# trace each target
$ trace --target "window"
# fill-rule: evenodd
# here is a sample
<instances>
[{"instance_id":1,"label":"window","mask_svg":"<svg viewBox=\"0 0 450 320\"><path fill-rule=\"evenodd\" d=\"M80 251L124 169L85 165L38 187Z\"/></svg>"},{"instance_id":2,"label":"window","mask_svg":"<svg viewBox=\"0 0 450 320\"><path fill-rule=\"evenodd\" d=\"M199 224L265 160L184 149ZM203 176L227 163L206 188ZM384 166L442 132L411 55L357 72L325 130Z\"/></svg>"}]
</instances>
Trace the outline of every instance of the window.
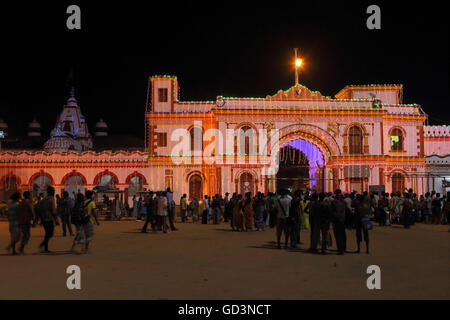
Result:
<instances>
[{"instance_id":1,"label":"window","mask_svg":"<svg viewBox=\"0 0 450 320\"><path fill-rule=\"evenodd\" d=\"M158 101L161 102L167 102L168 100L168 89L166 88L159 88L158 91Z\"/></svg>"},{"instance_id":2,"label":"window","mask_svg":"<svg viewBox=\"0 0 450 320\"><path fill-rule=\"evenodd\" d=\"M362 154L363 148L363 138L362 131L358 126L354 126L349 129L349 154Z\"/></svg>"},{"instance_id":3,"label":"window","mask_svg":"<svg viewBox=\"0 0 450 320\"><path fill-rule=\"evenodd\" d=\"M394 128L391 132L390 138L391 148L392 151L403 151L403 140L404 140L402 131L400 129L396 128Z\"/></svg>"},{"instance_id":4,"label":"window","mask_svg":"<svg viewBox=\"0 0 450 320\"><path fill-rule=\"evenodd\" d=\"M242 155L246 155L255 154L256 149L255 151L256 145L255 140L254 129L248 126L244 126L239 129L239 133L240 137L239 154Z\"/></svg>"},{"instance_id":5,"label":"window","mask_svg":"<svg viewBox=\"0 0 450 320\"><path fill-rule=\"evenodd\" d=\"M192 127L189 132L190 134L190 147L191 151L202 151L203 149L202 141L203 137L203 135L202 128L198 127Z\"/></svg>"},{"instance_id":6,"label":"window","mask_svg":"<svg viewBox=\"0 0 450 320\"><path fill-rule=\"evenodd\" d=\"M157 133L157 145L160 147L166 147L167 145L167 133Z\"/></svg>"}]
</instances>

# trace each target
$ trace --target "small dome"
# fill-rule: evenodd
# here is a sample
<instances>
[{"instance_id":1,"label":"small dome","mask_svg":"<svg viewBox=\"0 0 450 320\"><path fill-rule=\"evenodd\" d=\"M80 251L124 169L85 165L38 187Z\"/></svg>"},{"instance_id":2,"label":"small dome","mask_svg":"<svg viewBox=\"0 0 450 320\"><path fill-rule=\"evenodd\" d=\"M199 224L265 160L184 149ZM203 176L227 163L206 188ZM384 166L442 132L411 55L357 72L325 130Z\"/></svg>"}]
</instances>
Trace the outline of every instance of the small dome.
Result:
<instances>
[{"instance_id":1,"label":"small dome","mask_svg":"<svg viewBox=\"0 0 450 320\"><path fill-rule=\"evenodd\" d=\"M96 123L95 132L95 136L108 136L107 130L108 132L108 127L106 123L101 119Z\"/></svg>"},{"instance_id":2,"label":"small dome","mask_svg":"<svg viewBox=\"0 0 450 320\"><path fill-rule=\"evenodd\" d=\"M40 129L41 126L40 125L36 120L37 119L33 119L33 120L28 126L29 129Z\"/></svg>"},{"instance_id":3,"label":"small dome","mask_svg":"<svg viewBox=\"0 0 450 320\"><path fill-rule=\"evenodd\" d=\"M96 129L106 129L108 128L107 124L102 120L104 119L100 119L98 123L97 121L95 128L96 126Z\"/></svg>"},{"instance_id":4,"label":"small dome","mask_svg":"<svg viewBox=\"0 0 450 320\"><path fill-rule=\"evenodd\" d=\"M41 128L39 123L38 123L35 118L28 126L28 131L27 135L30 136L38 137L41 136L41 131L40 133Z\"/></svg>"}]
</instances>

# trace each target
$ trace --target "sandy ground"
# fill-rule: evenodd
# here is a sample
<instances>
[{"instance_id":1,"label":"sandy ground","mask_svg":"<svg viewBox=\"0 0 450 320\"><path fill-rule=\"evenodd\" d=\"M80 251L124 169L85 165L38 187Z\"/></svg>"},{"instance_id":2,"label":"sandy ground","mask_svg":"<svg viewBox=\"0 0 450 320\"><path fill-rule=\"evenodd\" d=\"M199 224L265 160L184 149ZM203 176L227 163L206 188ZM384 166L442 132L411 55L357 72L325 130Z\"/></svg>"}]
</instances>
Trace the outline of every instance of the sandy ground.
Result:
<instances>
[{"instance_id":1,"label":"sandy ground","mask_svg":"<svg viewBox=\"0 0 450 320\"><path fill-rule=\"evenodd\" d=\"M9 256L4 249L9 239L8 224L0 221L0 299L450 299L450 233L447 226L416 225L407 231L400 227L376 227L371 233L371 255L351 253L339 257L334 250L328 256L316 255L305 252L306 244L295 250L275 249L275 232L272 228L263 232L233 233L226 224L217 225L177 224L179 231L162 234L139 234L142 222L129 221L111 222L104 221L96 230L96 236L90 254L80 255L69 254L72 237L62 237L59 226L49 245L54 254L39 254L37 247L44 233L41 227L32 229L32 237L24 256ZM81 290L68 290L66 286L66 268L70 265L78 265L81 269ZM368 290L366 286L367 267L374 264L381 267L381 290ZM348 250L353 251L356 247L354 230L346 233L348 238ZM309 232L302 232L302 241L309 245Z\"/></svg>"}]
</instances>

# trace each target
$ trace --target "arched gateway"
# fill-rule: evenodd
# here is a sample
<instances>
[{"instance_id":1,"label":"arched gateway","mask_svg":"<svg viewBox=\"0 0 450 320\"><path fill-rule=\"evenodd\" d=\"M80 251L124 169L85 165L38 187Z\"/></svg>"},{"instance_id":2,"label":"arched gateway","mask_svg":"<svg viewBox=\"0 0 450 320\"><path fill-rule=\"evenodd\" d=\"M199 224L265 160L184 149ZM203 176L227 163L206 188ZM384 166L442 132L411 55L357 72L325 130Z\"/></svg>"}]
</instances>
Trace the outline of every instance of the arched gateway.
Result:
<instances>
[{"instance_id":1,"label":"arched gateway","mask_svg":"<svg viewBox=\"0 0 450 320\"><path fill-rule=\"evenodd\" d=\"M293 191L298 189L303 190L309 188L320 191L324 191L333 188L337 181L337 177L333 177L331 173L327 174L325 170L331 156L341 154L339 145L331 134L317 126L309 124L296 124L285 127L280 130L279 151L279 167L275 178L276 182L276 189L287 188Z\"/></svg>"}]
</instances>

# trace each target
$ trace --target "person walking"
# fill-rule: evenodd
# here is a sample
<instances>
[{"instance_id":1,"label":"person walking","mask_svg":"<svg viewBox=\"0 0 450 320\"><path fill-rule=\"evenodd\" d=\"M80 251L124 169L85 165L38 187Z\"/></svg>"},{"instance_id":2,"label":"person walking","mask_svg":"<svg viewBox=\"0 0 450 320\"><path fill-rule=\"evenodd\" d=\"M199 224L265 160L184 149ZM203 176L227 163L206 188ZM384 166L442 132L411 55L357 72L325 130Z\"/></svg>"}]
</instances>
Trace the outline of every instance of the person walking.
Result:
<instances>
[{"instance_id":1,"label":"person walking","mask_svg":"<svg viewBox=\"0 0 450 320\"><path fill-rule=\"evenodd\" d=\"M28 242L30 238L30 233L32 222L35 221L35 215L32 201L31 194L28 190L23 193L23 199L20 203L18 209L18 219L19 227L21 234L21 243L19 249L19 254L24 254L24 247Z\"/></svg>"},{"instance_id":2,"label":"person walking","mask_svg":"<svg viewBox=\"0 0 450 320\"><path fill-rule=\"evenodd\" d=\"M70 236L74 236L73 235L71 224L71 219L74 202L70 197L68 192L64 191L62 195L62 202L61 200L62 209L60 213L61 214L60 219L61 217L62 225L63 237L67 236L66 235L66 228L67 228L70 234Z\"/></svg>"},{"instance_id":3,"label":"person walking","mask_svg":"<svg viewBox=\"0 0 450 320\"><path fill-rule=\"evenodd\" d=\"M245 231L249 231L247 230L253 231L254 223L254 219L253 202L251 192L247 192L245 195L245 200L243 201L243 205L242 209L243 213L244 225Z\"/></svg>"},{"instance_id":4,"label":"person walking","mask_svg":"<svg viewBox=\"0 0 450 320\"><path fill-rule=\"evenodd\" d=\"M229 221L227 220L230 220L231 214L230 201L229 197L229 193L227 191L225 194L225 198L223 199L224 203L224 221L225 223Z\"/></svg>"},{"instance_id":5,"label":"person walking","mask_svg":"<svg viewBox=\"0 0 450 320\"><path fill-rule=\"evenodd\" d=\"M146 204L148 195L144 195L143 197L140 197L140 203L139 220L147 220L147 208Z\"/></svg>"},{"instance_id":6,"label":"person walking","mask_svg":"<svg viewBox=\"0 0 450 320\"><path fill-rule=\"evenodd\" d=\"M312 196L311 202L310 221L311 232L310 247L309 251L313 253L318 253L317 246L320 240L321 246L321 253L326 255L327 241L327 237L329 229L330 217L329 205L324 202L325 195L323 192L318 195L315 192Z\"/></svg>"},{"instance_id":7,"label":"person walking","mask_svg":"<svg viewBox=\"0 0 450 320\"><path fill-rule=\"evenodd\" d=\"M157 207L157 214L159 217L163 233L167 233L167 222L168 210L168 202L165 193L161 192L158 198Z\"/></svg>"},{"instance_id":8,"label":"person walking","mask_svg":"<svg viewBox=\"0 0 450 320\"><path fill-rule=\"evenodd\" d=\"M216 194L213 199L211 207L212 207L213 217L213 224L219 224L221 212L221 202L218 194Z\"/></svg>"},{"instance_id":9,"label":"person walking","mask_svg":"<svg viewBox=\"0 0 450 320\"><path fill-rule=\"evenodd\" d=\"M270 228L274 228L276 226L277 220L277 214L278 214L277 210L277 206L278 196L274 193L270 192L267 201L267 209L269 213L269 226Z\"/></svg>"},{"instance_id":10,"label":"person walking","mask_svg":"<svg viewBox=\"0 0 450 320\"><path fill-rule=\"evenodd\" d=\"M192 218L192 223L195 223L199 221L199 203L197 197L194 197L192 201L190 202L189 207L189 211L191 212Z\"/></svg>"},{"instance_id":11,"label":"person walking","mask_svg":"<svg viewBox=\"0 0 450 320\"><path fill-rule=\"evenodd\" d=\"M306 196L301 200L300 205L301 203L301 209L302 213L301 220L301 228L306 230L309 229L309 223L310 203L310 198L308 195L304 195Z\"/></svg>"},{"instance_id":12,"label":"person walking","mask_svg":"<svg viewBox=\"0 0 450 320\"><path fill-rule=\"evenodd\" d=\"M288 196L288 191L283 189L281 192L281 198L277 200L276 207L277 205L277 233L276 231L277 237L277 248L280 250L281 246L280 242L282 233L284 232L285 238L285 249L288 245L288 241L290 234L290 225L289 212L291 203L291 199Z\"/></svg>"},{"instance_id":13,"label":"person walking","mask_svg":"<svg viewBox=\"0 0 450 320\"><path fill-rule=\"evenodd\" d=\"M234 211L234 207L235 208L237 201L238 203L238 198L237 193L233 193L233 194L230 200L228 205L230 209L230 226L232 230L235 230Z\"/></svg>"},{"instance_id":14,"label":"person walking","mask_svg":"<svg viewBox=\"0 0 450 320\"><path fill-rule=\"evenodd\" d=\"M264 195L260 192L259 191L255 199L254 203L256 230L259 231L264 231L265 219L264 221L266 205L265 204Z\"/></svg>"},{"instance_id":15,"label":"person walking","mask_svg":"<svg viewBox=\"0 0 450 320\"><path fill-rule=\"evenodd\" d=\"M302 209L301 202L301 191L297 190L294 195L294 198L291 203L291 247L295 248L298 244L301 244L300 239Z\"/></svg>"},{"instance_id":16,"label":"person walking","mask_svg":"<svg viewBox=\"0 0 450 320\"><path fill-rule=\"evenodd\" d=\"M337 189L335 192L335 199L331 201L332 216L333 230L336 242L338 253L338 255L343 255L346 250L346 242L345 219L345 211L346 205L342 197L341 190Z\"/></svg>"},{"instance_id":17,"label":"person walking","mask_svg":"<svg viewBox=\"0 0 450 320\"><path fill-rule=\"evenodd\" d=\"M40 211L40 219L45 231L45 235L43 240L38 247L41 249L43 248L43 253L52 253L48 248L49 241L53 237L54 233L54 229L55 225L59 227L59 223L57 219L57 215L55 203L55 189L50 186L47 189L47 196L43 199L39 205Z\"/></svg>"},{"instance_id":18,"label":"person walking","mask_svg":"<svg viewBox=\"0 0 450 320\"><path fill-rule=\"evenodd\" d=\"M425 197L425 203L426 203L424 211L424 222L425 224L429 224L431 222L432 212L432 199L430 193L431 192L426 192Z\"/></svg>"},{"instance_id":19,"label":"person walking","mask_svg":"<svg viewBox=\"0 0 450 320\"><path fill-rule=\"evenodd\" d=\"M364 199L362 195L357 195L356 205L355 210L355 227L356 231L357 249L356 253L360 253L360 244L363 240L362 235L364 236L364 240L366 244L366 253L369 254L369 236L368 232L370 223L370 212L371 212L369 204Z\"/></svg>"},{"instance_id":20,"label":"person walking","mask_svg":"<svg viewBox=\"0 0 450 320\"><path fill-rule=\"evenodd\" d=\"M385 195L385 192L382 192L377 204L378 213L379 221L379 225L382 226L386 226L386 222L388 218L388 212L389 208L388 201Z\"/></svg>"},{"instance_id":21,"label":"person walking","mask_svg":"<svg viewBox=\"0 0 450 320\"><path fill-rule=\"evenodd\" d=\"M244 221L242 211L242 203L241 205L242 200L242 196L240 193L237 197L236 201L233 208L233 213L232 226L233 230L240 231L244 231Z\"/></svg>"},{"instance_id":22,"label":"person walking","mask_svg":"<svg viewBox=\"0 0 450 320\"><path fill-rule=\"evenodd\" d=\"M208 222L208 217L210 209L210 202L208 198L208 195L205 195L203 205L204 208L202 212L202 224L207 224Z\"/></svg>"},{"instance_id":23,"label":"person walking","mask_svg":"<svg viewBox=\"0 0 450 320\"><path fill-rule=\"evenodd\" d=\"M165 196L167 200L167 214L171 231L177 231L178 229L174 226L175 214L175 202L173 199L173 193L170 188L169 186L166 190Z\"/></svg>"},{"instance_id":24,"label":"person walking","mask_svg":"<svg viewBox=\"0 0 450 320\"><path fill-rule=\"evenodd\" d=\"M147 231L148 225L150 222L152 230L155 231L156 227L155 220L155 209L153 195L154 195L153 191L150 191L145 203L147 214L145 223L141 231L142 233L146 233Z\"/></svg>"},{"instance_id":25,"label":"person walking","mask_svg":"<svg viewBox=\"0 0 450 320\"><path fill-rule=\"evenodd\" d=\"M81 193L77 193L76 196L73 209L72 212L72 217L71 221L75 228L76 229L75 236L72 246L72 250L73 250L75 246L84 242L84 237L85 239L84 233L81 227L82 223L83 214L84 206L84 195Z\"/></svg>"},{"instance_id":26,"label":"person walking","mask_svg":"<svg viewBox=\"0 0 450 320\"><path fill-rule=\"evenodd\" d=\"M132 202L133 204L132 217L137 218L138 210L138 200L136 199L136 195L133 195Z\"/></svg>"},{"instance_id":27,"label":"person walking","mask_svg":"<svg viewBox=\"0 0 450 320\"><path fill-rule=\"evenodd\" d=\"M440 193L436 193L436 195L432 201L431 200L432 224L439 224L441 219L441 204Z\"/></svg>"},{"instance_id":28,"label":"person walking","mask_svg":"<svg viewBox=\"0 0 450 320\"><path fill-rule=\"evenodd\" d=\"M16 243L20 241L20 236L21 236L19 224L19 213L18 215L19 208L20 192L16 192L11 195L9 200L8 207L8 218L9 224L10 240L10 244L6 248L7 252L12 251L12 255L17 255L16 248Z\"/></svg>"},{"instance_id":29,"label":"person walking","mask_svg":"<svg viewBox=\"0 0 450 320\"><path fill-rule=\"evenodd\" d=\"M55 196L56 206L56 212L57 216L61 219L62 214L63 210L63 203L62 198L58 195L60 194L56 194Z\"/></svg>"},{"instance_id":30,"label":"person walking","mask_svg":"<svg viewBox=\"0 0 450 320\"><path fill-rule=\"evenodd\" d=\"M186 212L187 214L187 195L185 194L184 193L180 200L180 210L181 222L184 223L186 222L187 217Z\"/></svg>"},{"instance_id":31,"label":"person walking","mask_svg":"<svg viewBox=\"0 0 450 320\"><path fill-rule=\"evenodd\" d=\"M413 211L413 206L412 199L410 199L410 194L408 193L404 193L403 205L402 212L402 220L404 227L404 228L408 229L410 228L411 218Z\"/></svg>"},{"instance_id":32,"label":"person walking","mask_svg":"<svg viewBox=\"0 0 450 320\"><path fill-rule=\"evenodd\" d=\"M93 191L87 190L85 194L85 198L83 206L81 225L80 227L84 236L84 253L89 253L89 243L93 240L94 236L94 222L98 227L100 224L98 220L97 210L93 196ZM75 241L71 248L72 252L74 252L75 246ZM82 243L83 241L78 242Z\"/></svg>"}]
</instances>

